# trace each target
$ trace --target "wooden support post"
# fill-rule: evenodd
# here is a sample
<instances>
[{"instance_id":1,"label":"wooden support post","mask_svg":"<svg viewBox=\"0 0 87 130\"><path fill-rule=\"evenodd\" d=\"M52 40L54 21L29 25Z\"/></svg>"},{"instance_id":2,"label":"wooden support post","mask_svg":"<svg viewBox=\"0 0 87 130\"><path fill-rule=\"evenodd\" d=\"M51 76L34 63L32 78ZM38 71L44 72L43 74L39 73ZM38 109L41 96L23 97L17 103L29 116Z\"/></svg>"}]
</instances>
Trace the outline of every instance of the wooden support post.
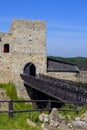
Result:
<instances>
[{"instance_id":1,"label":"wooden support post","mask_svg":"<svg viewBox=\"0 0 87 130\"><path fill-rule=\"evenodd\" d=\"M77 88L76 97L76 112L78 115L78 108L79 96L79 88Z\"/></svg>"},{"instance_id":2,"label":"wooden support post","mask_svg":"<svg viewBox=\"0 0 87 130\"><path fill-rule=\"evenodd\" d=\"M12 118L14 113L13 108L13 100L10 100L9 103L9 113L8 113L10 118Z\"/></svg>"},{"instance_id":3,"label":"wooden support post","mask_svg":"<svg viewBox=\"0 0 87 130\"><path fill-rule=\"evenodd\" d=\"M51 101L49 99L48 104L49 114L51 111Z\"/></svg>"}]
</instances>

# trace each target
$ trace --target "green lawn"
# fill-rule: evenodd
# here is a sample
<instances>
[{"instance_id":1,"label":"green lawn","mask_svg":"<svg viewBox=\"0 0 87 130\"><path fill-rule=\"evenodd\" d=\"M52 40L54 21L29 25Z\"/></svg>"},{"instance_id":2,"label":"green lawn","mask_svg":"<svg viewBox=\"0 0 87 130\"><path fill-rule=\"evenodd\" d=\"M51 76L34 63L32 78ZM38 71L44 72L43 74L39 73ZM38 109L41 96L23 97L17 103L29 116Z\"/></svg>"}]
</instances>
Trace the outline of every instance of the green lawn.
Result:
<instances>
[{"instance_id":1,"label":"green lawn","mask_svg":"<svg viewBox=\"0 0 87 130\"><path fill-rule=\"evenodd\" d=\"M2 114L0 114L0 129L6 129L7 130L11 129L15 129L28 130L26 129L30 130L28 129L33 130L39 130L39 126L37 125L38 126L34 128L33 126L29 126L26 121L27 117L28 119L31 114L29 113L16 114L15 113L13 118L9 118L8 114L4 113Z\"/></svg>"},{"instance_id":2,"label":"green lawn","mask_svg":"<svg viewBox=\"0 0 87 130\"><path fill-rule=\"evenodd\" d=\"M39 122L38 117L40 113L41 112L29 112L27 113L15 113L13 117L14 118L9 118L8 113L0 113L0 129L8 130L11 129L15 129L28 130L26 129L31 130L39 130ZM8 98L9 96L9 99L16 100L18 99L19 100L21 99L17 98L17 95L14 85L10 83L6 84L0 84L0 88L2 88L6 90L6 94ZM25 110L32 109L32 104L28 103L27 104L25 103L20 103L16 102L18 103L14 103L14 110ZM27 117L28 118L37 124L37 128L35 128L31 126L28 125L26 121Z\"/></svg>"}]
</instances>

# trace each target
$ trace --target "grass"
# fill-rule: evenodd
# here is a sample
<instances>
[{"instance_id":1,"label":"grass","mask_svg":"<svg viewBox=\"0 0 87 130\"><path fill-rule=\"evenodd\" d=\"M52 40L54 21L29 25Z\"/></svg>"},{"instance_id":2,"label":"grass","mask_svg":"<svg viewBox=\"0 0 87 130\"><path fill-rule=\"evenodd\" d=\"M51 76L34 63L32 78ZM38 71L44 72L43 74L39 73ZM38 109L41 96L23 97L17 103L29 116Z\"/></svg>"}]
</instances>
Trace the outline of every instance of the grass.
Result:
<instances>
[{"instance_id":1,"label":"grass","mask_svg":"<svg viewBox=\"0 0 87 130\"><path fill-rule=\"evenodd\" d=\"M29 130L40 130L39 127L39 123L40 125L38 117L40 113L41 112L28 112L26 113L15 113L13 117L14 118L9 118L8 114L6 113L0 113L0 129L8 130L10 129L14 129ZM16 100L20 100L17 96L16 90L14 85L10 83L6 84L0 84L0 88L2 88L6 90L6 96L10 98L8 99ZM23 102L19 103L19 102L15 103L14 104L14 110L23 110L32 109L32 104L28 103L27 104ZM28 118L37 124L37 127L34 128L34 127L27 124L26 119Z\"/></svg>"},{"instance_id":2,"label":"grass","mask_svg":"<svg viewBox=\"0 0 87 130\"><path fill-rule=\"evenodd\" d=\"M6 96L10 98L8 99L12 99L16 100L17 99L17 95L15 87L13 84L9 83L6 84L5 82L4 84L0 84L0 88L2 88L6 90Z\"/></svg>"},{"instance_id":3,"label":"grass","mask_svg":"<svg viewBox=\"0 0 87 130\"><path fill-rule=\"evenodd\" d=\"M73 119L76 117L80 116L87 111L87 104L83 105L82 107L78 107L78 113L76 112L74 107L68 104L65 104L63 107L63 109L70 109L72 111L61 111L60 113L64 116L71 115L69 116Z\"/></svg>"},{"instance_id":4,"label":"grass","mask_svg":"<svg viewBox=\"0 0 87 130\"><path fill-rule=\"evenodd\" d=\"M34 128L33 126L29 126L26 121L26 120L29 116L29 113L25 114L26 113L18 114L14 114L14 118L10 118L9 119L8 114L4 113L5 114L0 114L0 129L7 129L5 130L10 129L15 129L28 130L26 129L35 130L39 130L39 126L38 126Z\"/></svg>"}]
</instances>

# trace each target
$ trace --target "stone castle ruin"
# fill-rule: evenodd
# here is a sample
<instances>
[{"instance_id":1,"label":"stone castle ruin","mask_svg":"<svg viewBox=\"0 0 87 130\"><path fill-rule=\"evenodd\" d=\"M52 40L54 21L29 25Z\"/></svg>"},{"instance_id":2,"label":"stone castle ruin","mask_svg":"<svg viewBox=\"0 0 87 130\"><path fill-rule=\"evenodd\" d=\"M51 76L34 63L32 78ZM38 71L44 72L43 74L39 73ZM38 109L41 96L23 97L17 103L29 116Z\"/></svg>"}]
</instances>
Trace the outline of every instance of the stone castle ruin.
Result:
<instances>
[{"instance_id":1,"label":"stone castle ruin","mask_svg":"<svg viewBox=\"0 0 87 130\"><path fill-rule=\"evenodd\" d=\"M49 58L47 58L46 53L46 25L45 21L33 20L13 20L12 24L8 33L0 33L0 83L2 83L11 82L15 84L17 91L18 95L24 95L22 94L26 91L24 85L23 87L23 82L20 76L20 73L31 74L29 75L35 76L39 74L39 73L48 75L59 78L71 80L76 81L78 80L78 74L79 70L78 67L72 64L61 61L56 60Z\"/></svg>"}]
</instances>

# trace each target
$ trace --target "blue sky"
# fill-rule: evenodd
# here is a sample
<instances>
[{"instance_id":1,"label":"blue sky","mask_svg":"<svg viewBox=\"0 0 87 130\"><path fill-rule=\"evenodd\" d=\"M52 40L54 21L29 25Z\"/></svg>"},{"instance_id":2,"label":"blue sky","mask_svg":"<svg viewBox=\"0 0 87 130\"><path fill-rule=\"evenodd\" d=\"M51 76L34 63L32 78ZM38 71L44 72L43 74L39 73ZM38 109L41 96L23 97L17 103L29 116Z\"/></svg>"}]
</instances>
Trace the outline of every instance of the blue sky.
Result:
<instances>
[{"instance_id":1,"label":"blue sky","mask_svg":"<svg viewBox=\"0 0 87 130\"><path fill-rule=\"evenodd\" d=\"M13 19L17 19L36 20L45 20L46 22L46 37L47 51L47 55L61 56L64 57L74 57L78 56L87 57L87 14L87 0L1 0L0 3L0 32L8 32L10 26Z\"/></svg>"}]
</instances>

